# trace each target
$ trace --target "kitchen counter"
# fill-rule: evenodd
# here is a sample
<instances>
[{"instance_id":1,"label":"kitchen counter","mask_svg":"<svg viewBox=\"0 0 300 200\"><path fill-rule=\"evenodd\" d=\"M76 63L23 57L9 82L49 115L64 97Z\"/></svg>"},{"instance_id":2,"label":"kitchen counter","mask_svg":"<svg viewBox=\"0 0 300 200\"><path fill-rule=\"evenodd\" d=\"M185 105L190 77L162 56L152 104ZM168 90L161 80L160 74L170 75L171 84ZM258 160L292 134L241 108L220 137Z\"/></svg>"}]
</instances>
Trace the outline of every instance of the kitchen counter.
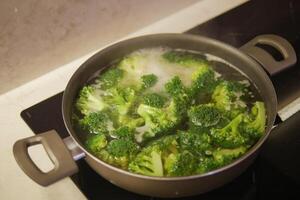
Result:
<instances>
[{"instance_id":1,"label":"kitchen counter","mask_svg":"<svg viewBox=\"0 0 300 200\"><path fill-rule=\"evenodd\" d=\"M17 165L12 154L12 146L16 140L33 135L32 132L22 120L19 113L24 109L33 105L63 90L74 71L89 57L96 52L92 52L87 55L83 56L40 77L0 96L0 105L1 109L0 116L0 126L3 133L0 142L0 150L1 154L0 161L0 198L3 199L65 199L85 199L84 195L79 191L68 177L48 187L41 187L28 178ZM229 1L217 0L203 0L177 12L125 37L119 40L136 36L153 33L171 32L180 33L208 20L241 4L246 2L246 0L233 0ZM49 164L49 160L44 155L45 152L39 150L32 152L32 155L43 168Z\"/></svg>"}]
</instances>

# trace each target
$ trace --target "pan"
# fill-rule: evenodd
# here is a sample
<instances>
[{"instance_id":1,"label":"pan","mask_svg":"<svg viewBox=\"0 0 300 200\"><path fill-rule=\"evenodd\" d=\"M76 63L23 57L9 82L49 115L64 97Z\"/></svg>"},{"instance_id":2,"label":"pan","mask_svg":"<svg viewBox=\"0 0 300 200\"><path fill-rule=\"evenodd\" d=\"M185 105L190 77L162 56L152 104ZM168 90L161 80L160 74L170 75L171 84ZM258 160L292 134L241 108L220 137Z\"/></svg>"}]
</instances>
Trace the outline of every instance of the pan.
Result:
<instances>
[{"instance_id":1,"label":"pan","mask_svg":"<svg viewBox=\"0 0 300 200\"><path fill-rule=\"evenodd\" d=\"M18 140L13 147L14 156L18 164L25 173L33 180L37 183L43 186L49 185L65 177L72 175L78 171L76 161L83 158L97 173L112 183L127 190L144 195L159 197L181 197L199 194L215 189L231 181L242 173L253 162L269 135L277 114L277 97L272 83L269 77L295 64L296 62L296 55L294 50L290 43L282 37L274 35L261 35L256 37L238 49L216 40L210 38L186 34L156 34L138 37L119 42L100 51L90 58L78 68L69 81L63 95L62 106L62 111L64 122L70 136L63 140L58 135L55 130L53 130L31 137ZM158 47L158 46L202 52L207 53L222 58L242 71L256 87L266 105L267 115L267 122L264 136L244 155L230 164L223 167L204 174L180 177L153 177L135 174L112 166L100 160L86 150L73 127L71 121L73 103L78 95L78 91L83 87L96 72L107 66L113 61L122 57L136 50L145 48ZM38 144L42 144L49 157L55 166L51 171L44 173L33 162L28 153L28 147ZM276 49L282 55L283 59L279 61L274 59L262 46L268 46Z\"/></svg>"}]
</instances>

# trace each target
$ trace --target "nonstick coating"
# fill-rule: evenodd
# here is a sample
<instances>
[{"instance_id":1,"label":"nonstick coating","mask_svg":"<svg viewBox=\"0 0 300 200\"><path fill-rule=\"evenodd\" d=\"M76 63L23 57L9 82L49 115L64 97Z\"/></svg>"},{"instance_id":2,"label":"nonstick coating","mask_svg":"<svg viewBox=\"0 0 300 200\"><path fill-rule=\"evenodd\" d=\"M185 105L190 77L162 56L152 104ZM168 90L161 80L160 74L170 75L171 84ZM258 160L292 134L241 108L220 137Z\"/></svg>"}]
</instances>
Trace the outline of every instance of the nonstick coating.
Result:
<instances>
[{"instance_id":1,"label":"nonstick coating","mask_svg":"<svg viewBox=\"0 0 300 200\"><path fill-rule=\"evenodd\" d=\"M218 41L208 38L199 36L184 34L155 34L134 38L120 42L108 47L97 53L80 66L70 80L63 95L62 110L64 121L68 131L78 145L86 154L86 160L93 169L102 176L114 184L130 191L145 195L160 197L177 197L193 195L203 193L221 186L230 181L239 175L252 163L258 152L261 146L267 138L275 119L277 111L277 100L274 88L268 76L259 64L240 50ZM267 113L267 123L265 135L243 156L234 162L222 168L200 175L196 175L184 177L150 177L131 173L105 163L94 156L85 149L72 126L71 119L73 103L79 91L87 82L94 73L105 67L110 65L111 62L139 49L155 47L161 47L159 46L191 50L211 54L221 58L232 64L244 73L257 88L262 98L266 105Z\"/></svg>"}]
</instances>

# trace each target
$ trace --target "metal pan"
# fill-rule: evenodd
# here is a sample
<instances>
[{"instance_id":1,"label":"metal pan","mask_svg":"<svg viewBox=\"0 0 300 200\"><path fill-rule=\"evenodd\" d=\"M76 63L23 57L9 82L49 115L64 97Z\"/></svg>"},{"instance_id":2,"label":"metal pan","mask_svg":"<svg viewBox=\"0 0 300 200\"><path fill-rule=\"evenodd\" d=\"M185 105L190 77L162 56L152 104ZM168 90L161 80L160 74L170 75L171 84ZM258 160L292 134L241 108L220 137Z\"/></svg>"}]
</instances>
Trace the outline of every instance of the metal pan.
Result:
<instances>
[{"instance_id":1,"label":"metal pan","mask_svg":"<svg viewBox=\"0 0 300 200\"><path fill-rule=\"evenodd\" d=\"M200 194L211 190L221 186L229 182L242 173L253 161L259 152L261 147L269 135L277 113L277 100L275 91L272 83L267 74L262 67L271 75L275 74L286 68L291 66L296 63L296 55L294 50L288 41L276 35L262 35L257 37L238 49L221 42L209 38L185 34L158 34L139 37L117 43L97 53L80 66L78 70L74 73L67 86L63 95L62 110L65 125L70 135L67 139L62 140L54 130L31 137L19 140L14 144L13 151L16 161L26 174L33 180L39 184L45 186L53 183L78 171L76 160L84 158L89 165L99 174L114 184L127 190L140 194L158 197L179 197ZM71 124L72 105L80 88L85 85L90 78L96 71L109 65L112 61L122 57L138 49L152 47L165 46L172 48L176 48L197 51L211 54L224 59L241 70L256 86L262 98L266 105L267 113L267 123L264 136L244 155L232 163L226 166L204 174L182 177L152 177L135 174L112 166L100 160L87 151L79 139ZM28 147L36 144L42 144L55 166L50 172L44 173L33 163L28 153ZM266 51L260 48L258 44L268 45L276 49L282 54L283 60L277 61Z\"/></svg>"}]
</instances>

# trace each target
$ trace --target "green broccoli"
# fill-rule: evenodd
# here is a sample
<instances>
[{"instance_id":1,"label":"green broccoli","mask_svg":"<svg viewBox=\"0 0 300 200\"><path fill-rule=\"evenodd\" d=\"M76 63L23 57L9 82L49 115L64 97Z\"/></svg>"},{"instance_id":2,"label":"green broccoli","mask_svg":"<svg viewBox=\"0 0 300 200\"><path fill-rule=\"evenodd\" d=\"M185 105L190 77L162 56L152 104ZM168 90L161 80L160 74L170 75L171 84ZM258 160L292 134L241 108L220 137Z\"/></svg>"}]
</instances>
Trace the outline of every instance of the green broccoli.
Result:
<instances>
[{"instance_id":1,"label":"green broccoli","mask_svg":"<svg viewBox=\"0 0 300 200\"><path fill-rule=\"evenodd\" d=\"M149 88L153 86L157 83L158 79L158 77L156 75L152 74L146 74L148 75L143 75L141 78L142 86L141 84L141 89L143 90Z\"/></svg>"},{"instance_id":2,"label":"green broccoli","mask_svg":"<svg viewBox=\"0 0 300 200\"><path fill-rule=\"evenodd\" d=\"M92 134L94 135L90 135L87 139L85 145L92 153L100 152L98 151L102 150L105 146L106 148L107 142L107 140L105 135L103 134Z\"/></svg>"},{"instance_id":3,"label":"green broccoli","mask_svg":"<svg viewBox=\"0 0 300 200\"><path fill-rule=\"evenodd\" d=\"M215 75L215 71L207 64L197 68L197 69L192 75L192 82L190 90L191 90L191 94L196 98L203 98L203 96L211 94L215 88L218 82Z\"/></svg>"},{"instance_id":4,"label":"green broccoli","mask_svg":"<svg viewBox=\"0 0 300 200\"><path fill-rule=\"evenodd\" d=\"M98 81L97 81L101 88L102 89L109 89L107 88L115 87L123 77L124 73L125 72L121 69L117 68L110 68L106 70L105 70L103 74L102 72L98 79Z\"/></svg>"},{"instance_id":5,"label":"green broccoli","mask_svg":"<svg viewBox=\"0 0 300 200\"><path fill-rule=\"evenodd\" d=\"M76 101L75 105L76 107L82 114L87 115L93 112L101 111L102 110L107 107L107 105L103 100L102 95L102 91L92 86L85 86L80 90L78 99Z\"/></svg>"},{"instance_id":6,"label":"green broccoli","mask_svg":"<svg viewBox=\"0 0 300 200\"><path fill-rule=\"evenodd\" d=\"M241 133L240 127L242 123L244 118L244 114L239 114L238 116L233 119L230 123L223 128L218 128L220 129L214 128L211 131L212 140L215 144L225 148L235 148L245 144L247 142L247 138L243 137L243 135Z\"/></svg>"},{"instance_id":7,"label":"green broccoli","mask_svg":"<svg viewBox=\"0 0 300 200\"><path fill-rule=\"evenodd\" d=\"M202 174L213 170L219 168L223 166L215 160L212 156L207 156L209 157L202 157L200 158L200 162L196 170L197 175L198 174Z\"/></svg>"},{"instance_id":8,"label":"green broccoli","mask_svg":"<svg viewBox=\"0 0 300 200\"><path fill-rule=\"evenodd\" d=\"M227 113L229 117L233 118L237 116L239 114L246 111L246 107L247 107L246 103L242 100L242 97L246 95L247 87L243 84L239 82L231 81L221 81L217 86L214 91L212 95L212 100L216 105L218 108L223 110Z\"/></svg>"},{"instance_id":9,"label":"green broccoli","mask_svg":"<svg viewBox=\"0 0 300 200\"><path fill-rule=\"evenodd\" d=\"M127 169L129 162L133 159L134 159L139 150L139 146L131 140L123 138L119 139L114 139L109 142L106 148L97 153L96 156L97 156L104 161L115 166L122 167L120 168Z\"/></svg>"},{"instance_id":10,"label":"green broccoli","mask_svg":"<svg viewBox=\"0 0 300 200\"><path fill-rule=\"evenodd\" d=\"M113 130L113 128L112 123L107 115L108 114L106 114L102 112L96 112L83 116L85 117L79 120L79 125L81 129L88 132L88 133L97 134L108 134L109 132L109 131Z\"/></svg>"},{"instance_id":11,"label":"green broccoli","mask_svg":"<svg viewBox=\"0 0 300 200\"><path fill-rule=\"evenodd\" d=\"M209 156L201 157L200 162L196 171L200 174L205 173L212 170L222 167L232 162L236 159L243 155L247 150L248 149L244 146L242 146L232 149L225 149L219 148L213 151L211 156Z\"/></svg>"},{"instance_id":12,"label":"green broccoli","mask_svg":"<svg viewBox=\"0 0 300 200\"><path fill-rule=\"evenodd\" d=\"M174 113L177 117L178 118L183 119L186 117L186 113L188 109L191 104L192 98L191 100L191 95L189 89L184 86L181 80L178 76L174 76L172 79L165 84L165 88L167 93L171 96L172 100L169 107Z\"/></svg>"},{"instance_id":13,"label":"green broccoli","mask_svg":"<svg viewBox=\"0 0 300 200\"><path fill-rule=\"evenodd\" d=\"M163 96L157 93L148 93L143 96L143 104L158 108L162 108L165 104L167 99Z\"/></svg>"},{"instance_id":14,"label":"green broccoli","mask_svg":"<svg viewBox=\"0 0 300 200\"><path fill-rule=\"evenodd\" d=\"M186 176L194 174L197 168L198 162L196 157L191 153L187 151L183 151L182 153L173 154L173 153L169 155L165 162L164 167L166 173L165 174L165 175L170 176Z\"/></svg>"},{"instance_id":15,"label":"green broccoli","mask_svg":"<svg viewBox=\"0 0 300 200\"><path fill-rule=\"evenodd\" d=\"M230 163L237 158L244 154L247 150L248 149L244 146L239 147L234 149L218 149L214 151L212 155L213 155L214 160L218 163L219 163L219 166L224 166Z\"/></svg>"},{"instance_id":16,"label":"green broccoli","mask_svg":"<svg viewBox=\"0 0 300 200\"><path fill-rule=\"evenodd\" d=\"M107 103L111 105L111 107L115 109L120 115L126 115L129 111L131 107L134 103L136 99L136 91L132 88L128 87L124 88L119 87L115 87L108 90L107 89L107 93L104 99Z\"/></svg>"},{"instance_id":17,"label":"green broccoli","mask_svg":"<svg viewBox=\"0 0 300 200\"><path fill-rule=\"evenodd\" d=\"M205 105L192 106L188 111L188 115L190 123L194 126L197 126L205 128L214 126L218 124L222 119L222 112L217 108L212 105L208 104L203 104Z\"/></svg>"},{"instance_id":18,"label":"green broccoli","mask_svg":"<svg viewBox=\"0 0 300 200\"><path fill-rule=\"evenodd\" d=\"M261 137L264 134L266 121L266 111L264 103L262 102L256 101L251 109L251 113L248 116L244 118L243 130L247 135L250 139L254 139L255 141Z\"/></svg>"},{"instance_id":19,"label":"green broccoli","mask_svg":"<svg viewBox=\"0 0 300 200\"><path fill-rule=\"evenodd\" d=\"M135 136L138 142L142 142L147 139L152 138L160 134L166 134L179 123L176 115L171 111L168 110L168 108L157 108L149 106L144 104L140 104L137 110L137 112L145 121L145 125L136 129L139 134Z\"/></svg>"},{"instance_id":20,"label":"green broccoli","mask_svg":"<svg viewBox=\"0 0 300 200\"><path fill-rule=\"evenodd\" d=\"M161 151L159 147L155 145L154 146L150 146L143 149L142 150L129 165L128 169L132 172L144 175L151 176L163 176L163 166L162 162Z\"/></svg>"},{"instance_id":21,"label":"green broccoli","mask_svg":"<svg viewBox=\"0 0 300 200\"><path fill-rule=\"evenodd\" d=\"M134 139L135 130L131 128L128 126L122 126L120 127L114 131L113 132L113 137L119 138L130 139Z\"/></svg>"},{"instance_id":22,"label":"green broccoli","mask_svg":"<svg viewBox=\"0 0 300 200\"><path fill-rule=\"evenodd\" d=\"M198 133L187 131L189 132L183 131L181 131L177 134L179 135L178 139L179 143L181 149L190 151L191 152L195 155L199 156L204 155L210 155L212 152L211 138L208 134L204 133Z\"/></svg>"},{"instance_id":23,"label":"green broccoli","mask_svg":"<svg viewBox=\"0 0 300 200\"><path fill-rule=\"evenodd\" d=\"M146 66L145 63L147 59L146 60L146 55L140 54L130 54L121 60L117 66L118 66L118 68L124 71L124 75L122 81L121 80L122 85L127 85L135 86L141 90L143 86L141 88L141 81L143 85L143 77L142 79L141 76L142 76ZM147 84L151 83L155 84L155 80L150 80L154 77L150 75L147 79L147 76L145 82Z\"/></svg>"},{"instance_id":24,"label":"green broccoli","mask_svg":"<svg viewBox=\"0 0 300 200\"><path fill-rule=\"evenodd\" d=\"M190 52L184 51L175 51L171 50L173 51L168 51L162 55L163 59L171 63L175 63L186 67L200 67L206 64L206 58L202 55Z\"/></svg>"},{"instance_id":25,"label":"green broccoli","mask_svg":"<svg viewBox=\"0 0 300 200\"><path fill-rule=\"evenodd\" d=\"M141 117L136 117L135 115L135 117L127 115L120 115L116 123L117 124L121 127L122 126L127 126L131 129L135 129L135 128L143 126L145 124L145 120Z\"/></svg>"}]
</instances>

